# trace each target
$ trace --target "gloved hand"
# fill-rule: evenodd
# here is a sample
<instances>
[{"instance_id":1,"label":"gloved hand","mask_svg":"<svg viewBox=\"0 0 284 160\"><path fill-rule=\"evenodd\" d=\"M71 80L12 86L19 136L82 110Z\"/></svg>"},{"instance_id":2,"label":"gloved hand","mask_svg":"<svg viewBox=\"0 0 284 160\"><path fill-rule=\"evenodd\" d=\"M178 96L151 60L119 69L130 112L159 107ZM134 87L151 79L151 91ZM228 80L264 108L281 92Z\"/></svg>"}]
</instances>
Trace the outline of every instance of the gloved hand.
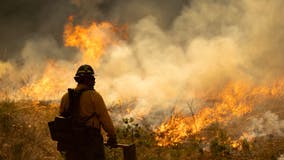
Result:
<instances>
[{"instance_id":1,"label":"gloved hand","mask_svg":"<svg viewBox=\"0 0 284 160\"><path fill-rule=\"evenodd\" d=\"M107 144L105 144L111 148L116 148L117 146L117 142L116 137L109 137L107 141Z\"/></svg>"}]
</instances>

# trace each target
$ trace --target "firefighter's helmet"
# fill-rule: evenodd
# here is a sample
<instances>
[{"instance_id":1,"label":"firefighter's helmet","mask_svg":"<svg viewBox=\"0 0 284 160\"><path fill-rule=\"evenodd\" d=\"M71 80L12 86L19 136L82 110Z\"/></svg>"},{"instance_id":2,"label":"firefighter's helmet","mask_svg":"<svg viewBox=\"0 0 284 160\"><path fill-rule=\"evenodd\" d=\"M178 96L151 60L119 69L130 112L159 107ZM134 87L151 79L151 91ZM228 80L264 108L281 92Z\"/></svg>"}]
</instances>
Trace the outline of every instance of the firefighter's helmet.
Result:
<instances>
[{"instance_id":1,"label":"firefighter's helmet","mask_svg":"<svg viewBox=\"0 0 284 160\"><path fill-rule=\"evenodd\" d=\"M95 74L93 69L90 65L86 64L82 65L78 68L78 69L76 73L75 77L81 77L90 76L94 76L94 74Z\"/></svg>"}]
</instances>

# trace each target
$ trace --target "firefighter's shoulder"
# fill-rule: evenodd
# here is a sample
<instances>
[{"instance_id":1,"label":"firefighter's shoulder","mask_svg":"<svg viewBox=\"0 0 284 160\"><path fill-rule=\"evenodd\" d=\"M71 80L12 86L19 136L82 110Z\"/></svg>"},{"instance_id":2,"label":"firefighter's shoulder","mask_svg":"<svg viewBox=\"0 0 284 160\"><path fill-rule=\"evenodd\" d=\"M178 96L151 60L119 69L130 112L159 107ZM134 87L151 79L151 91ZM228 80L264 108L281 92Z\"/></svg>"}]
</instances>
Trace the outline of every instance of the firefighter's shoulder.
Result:
<instances>
[{"instance_id":1,"label":"firefighter's shoulder","mask_svg":"<svg viewBox=\"0 0 284 160\"><path fill-rule=\"evenodd\" d=\"M95 90L87 90L87 92L86 90L84 94L86 94L88 96L93 96L98 98L102 98L101 94Z\"/></svg>"}]
</instances>

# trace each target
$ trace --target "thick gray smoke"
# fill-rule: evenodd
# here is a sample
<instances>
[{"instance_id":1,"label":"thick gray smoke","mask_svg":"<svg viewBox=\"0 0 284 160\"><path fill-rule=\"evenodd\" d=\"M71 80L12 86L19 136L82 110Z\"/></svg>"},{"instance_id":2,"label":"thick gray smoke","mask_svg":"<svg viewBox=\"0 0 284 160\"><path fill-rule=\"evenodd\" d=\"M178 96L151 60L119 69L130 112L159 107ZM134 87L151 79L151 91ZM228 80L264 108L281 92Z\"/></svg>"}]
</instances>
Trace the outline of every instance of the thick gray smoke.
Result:
<instances>
[{"instance_id":1,"label":"thick gray smoke","mask_svg":"<svg viewBox=\"0 0 284 160\"><path fill-rule=\"evenodd\" d=\"M284 38L284 21L280 18L283 14L284 0L267 0L252 1L248 0L232 1L221 0L211 1L160 0L156 1L146 0L97 0L93 1L87 0L55 1L30 1L4 2L10 7L2 9L1 20L2 25L0 29L1 35L1 47L0 75L1 87L14 91L23 86L31 84L42 77L47 64L52 60L58 68L64 68L70 71L65 74L53 72L55 76L60 77L57 83L62 83L62 77L68 80L61 86L62 92L73 85L72 77L79 61L79 50L63 47L62 40L63 29L69 15L74 15L74 24L87 24L92 21L110 21L117 24L129 24L129 39L118 46L110 46L102 58L100 67L96 69L98 73L96 88L103 94L108 104L114 101L136 98L138 102L133 113L140 113L147 114L155 108L161 109L176 106L185 106L186 102L195 97L196 92L218 90L231 80L247 80L262 83L283 77L284 72L284 48L283 44ZM46 92L48 97L55 94Z\"/></svg>"}]
</instances>

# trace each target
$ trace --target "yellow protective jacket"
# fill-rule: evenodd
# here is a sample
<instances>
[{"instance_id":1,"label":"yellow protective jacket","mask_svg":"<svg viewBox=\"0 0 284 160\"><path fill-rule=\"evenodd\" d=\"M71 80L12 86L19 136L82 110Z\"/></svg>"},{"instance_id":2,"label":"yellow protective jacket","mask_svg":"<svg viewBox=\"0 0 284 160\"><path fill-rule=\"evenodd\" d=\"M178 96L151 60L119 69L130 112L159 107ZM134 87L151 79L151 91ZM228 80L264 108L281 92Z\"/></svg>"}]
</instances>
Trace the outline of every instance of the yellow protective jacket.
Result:
<instances>
[{"instance_id":1,"label":"yellow protective jacket","mask_svg":"<svg viewBox=\"0 0 284 160\"><path fill-rule=\"evenodd\" d=\"M115 137L115 131L113 123L107 111L106 106L102 97L99 93L94 90L87 90L83 92L82 93L80 99L79 112L80 110L80 116L82 119L88 117L94 113L95 111L96 115L86 122L86 125L94 128L101 129L101 126L107 133L109 138L110 137ZM67 110L69 106L69 98L68 93L65 93L61 100L60 109L60 114ZM78 90L87 89L87 86L82 84L78 84L75 90Z\"/></svg>"}]
</instances>

